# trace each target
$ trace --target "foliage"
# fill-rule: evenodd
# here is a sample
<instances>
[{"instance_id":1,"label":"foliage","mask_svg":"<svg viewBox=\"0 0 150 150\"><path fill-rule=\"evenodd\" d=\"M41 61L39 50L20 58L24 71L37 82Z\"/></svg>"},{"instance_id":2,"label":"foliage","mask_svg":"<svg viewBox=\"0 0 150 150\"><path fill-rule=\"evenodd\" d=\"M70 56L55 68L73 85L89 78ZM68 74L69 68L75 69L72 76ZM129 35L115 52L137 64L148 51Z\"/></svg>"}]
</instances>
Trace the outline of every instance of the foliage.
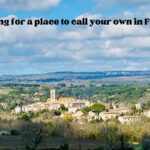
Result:
<instances>
[{"instance_id":1,"label":"foliage","mask_svg":"<svg viewBox=\"0 0 150 150\"><path fill-rule=\"evenodd\" d=\"M145 134L146 135L143 135L141 143L142 143L142 146L144 150L149 150L150 148L150 136L149 136Z\"/></svg>"},{"instance_id":2,"label":"foliage","mask_svg":"<svg viewBox=\"0 0 150 150\"><path fill-rule=\"evenodd\" d=\"M92 111L96 113L99 113L105 110L105 106L99 103L96 103L91 106L87 106L82 109L83 113L87 114L88 112Z\"/></svg>"},{"instance_id":3,"label":"foliage","mask_svg":"<svg viewBox=\"0 0 150 150\"><path fill-rule=\"evenodd\" d=\"M57 110L53 111L53 114L57 116L60 116L61 115L61 111Z\"/></svg>"},{"instance_id":4,"label":"foliage","mask_svg":"<svg viewBox=\"0 0 150 150\"><path fill-rule=\"evenodd\" d=\"M69 150L69 148L68 144L65 143L64 145L60 145L60 148L58 149L63 150Z\"/></svg>"},{"instance_id":5,"label":"foliage","mask_svg":"<svg viewBox=\"0 0 150 150\"><path fill-rule=\"evenodd\" d=\"M94 112L99 113L105 110L105 106L101 104L97 103L95 105L94 103L91 107L91 110Z\"/></svg>"},{"instance_id":6,"label":"foliage","mask_svg":"<svg viewBox=\"0 0 150 150\"><path fill-rule=\"evenodd\" d=\"M21 140L27 141L32 144L34 148L38 146L44 138L52 138L50 139L56 138L60 138L64 140L64 139L68 139L72 138L74 140L79 139L77 140L83 141L81 140L95 142L99 139L99 144L103 144L104 145L104 149L122 149L120 150L127 149L129 145L130 147L129 143L133 144L135 142L140 144L140 142L142 146L145 150L149 149L149 141L150 133L149 129L150 127L150 123L148 122L143 124L139 123L132 125L122 125L114 123L93 123L95 124L88 123L84 123L84 126L73 122L68 122L61 120L49 123L35 123L22 120L10 120L4 119L6 120L0 120L0 130L4 130L9 131L14 135L19 136L21 136Z\"/></svg>"},{"instance_id":7,"label":"foliage","mask_svg":"<svg viewBox=\"0 0 150 150\"><path fill-rule=\"evenodd\" d=\"M34 113L30 112L28 113L22 113L20 117L19 118L20 120L27 121L31 121L32 117L33 117Z\"/></svg>"},{"instance_id":8,"label":"foliage","mask_svg":"<svg viewBox=\"0 0 150 150\"><path fill-rule=\"evenodd\" d=\"M65 96L63 97L69 96L70 98L70 96L82 99L103 100L101 101L108 102L121 102L128 101L135 102L146 94L149 87L142 87L127 85L129 86L123 85L108 85L98 86L94 85L90 86L84 86L80 85L82 86L75 86L65 87L59 90L58 93L59 96Z\"/></svg>"},{"instance_id":9,"label":"foliage","mask_svg":"<svg viewBox=\"0 0 150 150\"><path fill-rule=\"evenodd\" d=\"M4 111L4 109L2 105L0 105L0 112L3 111Z\"/></svg>"},{"instance_id":10,"label":"foliage","mask_svg":"<svg viewBox=\"0 0 150 150\"><path fill-rule=\"evenodd\" d=\"M133 115L134 115L138 113L139 112L136 108L135 105L131 108Z\"/></svg>"},{"instance_id":11,"label":"foliage","mask_svg":"<svg viewBox=\"0 0 150 150\"><path fill-rule=\"evenodd\" d=\"M64 106L66 105L62 104L60 106L60 110L63 111L67 111L68 109Z\"/></svg>"},{"instance_id":12,"label":"foliage","mask_svg":"<svg viewBox=\"0 0 150 150\"><path fill-rule=\"evenodd\" d=\"M85 115L86 114L92 110L91 107L87 106L83 108L82 111Z\"/></svg>"},{"instance_id":13,"label":"foliage","mask_svg":"<svg viewBox=\"0 0 150 150\"><path fill-rule=\"evenodd\" d=\"M65 115L64 120L69 123L73 121L73 119L72 115L68 114L69 115Z\"/></svg>"},{"instance_id":14,"label":"foliage","mask_svg":"<svg viewBox=\"0 0 150 150\"><path fill-rule=\"evenodd\" d=\"M7 95L3 94L1 94L0 97L0 102L4 102L7 97Z\"/></svg>"},{"instance_id":15,"label":"foliage","mask_svg":"<svg viewBox=\"0 0 150 150\"><path fill-rule=\"evenodd\" d=\"M100 134L101 138L104 142L105 143L105 147L108 147L106 148L112 150L114 146L115 145L116 145L119 140L119 135L120 137L119 132L119 131L117 127L112 125L105 124L100 130Z\"/></svg>"}]
</instances>

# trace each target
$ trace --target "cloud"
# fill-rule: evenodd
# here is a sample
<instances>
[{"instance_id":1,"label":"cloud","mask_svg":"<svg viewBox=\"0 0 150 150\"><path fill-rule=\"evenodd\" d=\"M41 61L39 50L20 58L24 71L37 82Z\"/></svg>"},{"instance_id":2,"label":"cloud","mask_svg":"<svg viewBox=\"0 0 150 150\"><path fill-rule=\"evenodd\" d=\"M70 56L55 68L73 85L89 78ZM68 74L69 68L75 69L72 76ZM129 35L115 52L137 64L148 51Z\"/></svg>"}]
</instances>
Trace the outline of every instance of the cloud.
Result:
<instances>
[{"instance_id":1,"label":"cloud","mask_svg":"<svg viewBox=\"0 0 150 150\"><path fill-rule=\"evenodd\" d=\"M12 1L8 0L1 0L0 3L0 7L3 8L11 10L28 10L26 11L34 10L38 10L47 9L55 6L59 4L60 0L41 0L43 1L39 0L10 0Z\"/></svg>"},{"instance_id":2,"label":"cloud","mask_svg":"<svg viewBox=\"0 0 150 150\"><path fill-rule=\"evenodd\" d=\"M0 33L0 44L6 44L20 42L20 41L27 42L37 42L42 40L44 41L46 39L53 39L57 33L57 29L56 26L40 26L36 28L34 26L30 26L26 25L20 26L15 25L13 26L1 26L0 31L1 35Z\"/></svg>"},{"instance_id":3,"label":"cloud","mask_svg":"<svg viewBox=\"0 0 150 150\"><path fill-rule=\"evenodd\" d=\"M133 36L140 36L145 35L145 36L150 34L150 33L144 26L128 25L114 25L112 24L108 26L104 26L102 33L101 31L101 36L105 38L113 38L118 37Z\"/></svg>"},{"instance_id":4,"label":"cloud","mask_svg":"<svg viewBox=\"0 0 150 150\"><path fill-rule=\"evenodd\" d=\"M124 58L129 55L129 50L125 48L122 48L118 46L119 45L113 46L112 43L110 41L106 41L105 44L105 50L104 48L103 53L105 57L114 58ZM117 46L119 47L115 47Z\"/></svg>"},{"instance_id":5,"label":"cloud","mask_svg":"<svg viewBox=\"0 0 150 150\"><path fill-rule=\"evenodd\" d=\"M91 0L95 2L96 2L97 6L103 8L108 7L112 7L116 5L120 5L121 6L125 5L130 6L128 5L133 6L133 5L136 6L146 5L150 4L150 1L148 0L131 0L129 1L125 0L119 1L121 0L113 0L109 1L101 0Z\"/></svg>"},{"instance_id":6,"label":"cloud","mask_svg":"<svg viewBox=\"0 0 150 150\"><path fill-rule=\"evenodd\" d=\"M150 53L149 49L150 33L145 26L139 26L131 26L129 27L115 26L99 27L101 26L93 27L79 27L61 28L54 26L40 26L36 28L29 26L23 25L25 26L13 26L5 27L1 26L0 31L0 68L1 66L0 74L38 73L67 70L78 71L85 71L120 70L143 70L149 69L149 65L150 63L149 59ZM91 18L92 18L92 14L88 14ZM93 16L97 16L94 13Z\"/></svg>"},{"instance_id":7,"label":"cloud","mask_svg":"<svg viewBox=\"0 0 150 150\"><path fill-rule=\"evenodd\" d=\"M122 41L123 44L126 45L127 45L133 48L143 49L144 48L150 48L150 35L148 36L142 37L144 36L138 37L133 37L135 38L128 37L123 40Z\"/></svg>"}]
</instances>

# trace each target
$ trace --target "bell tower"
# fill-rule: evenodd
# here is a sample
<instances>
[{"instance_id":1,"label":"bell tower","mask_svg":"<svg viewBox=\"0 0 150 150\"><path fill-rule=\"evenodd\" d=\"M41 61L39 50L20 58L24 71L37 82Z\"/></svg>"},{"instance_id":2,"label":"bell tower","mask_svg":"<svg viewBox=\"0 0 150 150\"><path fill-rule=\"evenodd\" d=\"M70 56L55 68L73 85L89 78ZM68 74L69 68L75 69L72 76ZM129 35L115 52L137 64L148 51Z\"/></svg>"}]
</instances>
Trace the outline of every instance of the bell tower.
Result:
<instances>
[{"instance_id":1,"label":"bell tower","mask_svg":"<svg viewBox=\"0 0 150 150\"><path fill-rule=\"evenodd\" d=\"M52 101L56 101L56 90L55 89L51 89L50 92L50 100Z\"/></svg>"}]
</instances>

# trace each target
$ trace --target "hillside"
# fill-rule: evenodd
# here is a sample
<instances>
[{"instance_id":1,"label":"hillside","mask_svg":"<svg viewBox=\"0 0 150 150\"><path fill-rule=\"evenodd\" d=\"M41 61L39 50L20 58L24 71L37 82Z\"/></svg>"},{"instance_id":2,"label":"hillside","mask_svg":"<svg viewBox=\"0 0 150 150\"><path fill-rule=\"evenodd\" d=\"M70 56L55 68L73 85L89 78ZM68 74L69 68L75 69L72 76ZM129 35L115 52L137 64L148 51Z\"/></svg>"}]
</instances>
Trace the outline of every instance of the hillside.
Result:
<instances>
[{"instance_id":1,"label":"hillside","mask_svg":"<svg viewBox=\"0 0 150 150\"><path fill-rule=\"evenodd\" d=\"M125 83L136 81L140 82L150 83L150 71L105 71L103 72L59 72L43 74L39 74L21 75L1 75L0 78L0 82L1 84L8 83L48 83L69 81L69 82L73 81L74 83L77 81L92 81L90 80L106 82L105 80L107 79L107 82L120 82L125 81Z\"/></svg>"}]
</instances>

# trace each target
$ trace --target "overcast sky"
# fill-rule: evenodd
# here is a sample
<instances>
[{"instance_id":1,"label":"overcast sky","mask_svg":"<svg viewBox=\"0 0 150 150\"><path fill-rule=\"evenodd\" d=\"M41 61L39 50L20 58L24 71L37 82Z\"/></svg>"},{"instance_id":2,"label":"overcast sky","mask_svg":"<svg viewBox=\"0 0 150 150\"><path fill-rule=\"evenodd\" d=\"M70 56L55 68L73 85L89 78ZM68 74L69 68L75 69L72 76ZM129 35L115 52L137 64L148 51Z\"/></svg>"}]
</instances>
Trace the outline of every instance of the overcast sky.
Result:
<instances>
[{"instance_id":1,"label":"overcast sky","mask_svg":"<svg viewBox=\"0 0 150 150\"><path fill-rule=\"evenodd\" d=\"M112 25L108 26L96 26L92 27L84 26L77 27L73 26L66 27L58 26L41 26L37 28L29 26L13 26L5 27L1 25L0 28L0 74L21 74L42 73L60 71L94 71L135 70L150 70L150 26L116 26ZM102 18L126 18L128 19L137 17L140 19L146 17L150 17L150 0L71 0L0 0L0 18L9 18L14 17L22 19L35 18L43 17L49 19L66 18L71 19L84 17L101 19Z\"/></svg>"}]
</instances>

